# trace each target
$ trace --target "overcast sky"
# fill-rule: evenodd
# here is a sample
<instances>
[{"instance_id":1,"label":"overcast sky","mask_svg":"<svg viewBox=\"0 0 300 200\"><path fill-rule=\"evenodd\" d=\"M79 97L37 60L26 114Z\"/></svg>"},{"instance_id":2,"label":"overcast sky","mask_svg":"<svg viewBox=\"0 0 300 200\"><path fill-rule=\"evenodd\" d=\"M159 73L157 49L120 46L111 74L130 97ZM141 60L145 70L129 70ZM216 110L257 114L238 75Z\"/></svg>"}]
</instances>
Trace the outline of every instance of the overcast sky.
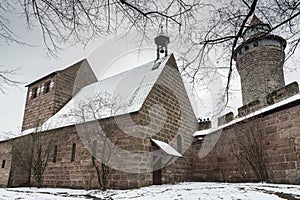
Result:
<instances>
[{"instance_id":1,"label":"overcast sky","mask_svg":"<svg viewBox=\"0 0 300 200\"><path fill-rule=\"evenodd\" d=\"M144 44L140 50L138 43L128 42L131 39L122 38L124 39L104 38L98 39L91 42L85 48L81 45L66 48L61 51L58 58L50 57L46 56L47 52L42 43L41 34L38 30L21 32L16 28L17 32L27 41L35 45L35 47L25 46L14 44L3 44L0 48L0 66L8 68L19 68L18 74L14 79L26 82L18 88L9 88L6 94L0 93L0 108L1 112L0 116L1 122L0 129L0 133L11 131L15 133L19 132L22 122L24 109L25 105L26 91L25 85L54 71L65 68L82 59L87 58L97 76L101 79L139 65L149 61L155 59L156 52L154 44ZM295 81L300 81L299 65L289 61L287 69L285 75L286 84ZM205 103L201 102L199 112L202 112L202 107L208 109L212 106L206 106L212 99L208 97L204 92L201 97ZM170 52L176 52L172 46Z\"/></svg>"}]
</instances>

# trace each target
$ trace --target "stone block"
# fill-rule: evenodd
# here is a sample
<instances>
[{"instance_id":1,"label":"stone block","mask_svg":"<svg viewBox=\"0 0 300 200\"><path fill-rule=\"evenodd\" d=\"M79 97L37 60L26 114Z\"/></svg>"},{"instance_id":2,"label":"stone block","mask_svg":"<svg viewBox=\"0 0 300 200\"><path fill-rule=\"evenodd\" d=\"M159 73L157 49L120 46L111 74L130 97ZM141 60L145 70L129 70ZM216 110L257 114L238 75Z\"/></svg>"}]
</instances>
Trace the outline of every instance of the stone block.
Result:
<instances>
[{"instance_id":1,"label":"stone block","mask_svg":"<svg viewBox=\"0 0 300 200\"><path fill-rule=\"evenodd\" d=\"M261 107L262 109L262 105L260 101L258 100L257 100L250 102L250 103L243 106L239 108L238 109L238 117L246 116L246 115L256 111L260 109Z\"/></svg>"},{"instance_id":2,"label":"stone block","mask_svg":"<svg viewBox=\"0 0 300 200\"><path fill-rule=\"evenodd\" d=\"M281 101L297 94L298 92L299 94L299 87L297 82L294 82L290 84L276 90L270 93L266 96L266 101L268 105L272 105L273 104Z\"/></svg>"},{"instance_id":3,"label":"stone block","mask_svg":"<svg viewBox=\"0 0 300 200\"><path fill-rule=\"evenodd\" d=\"M233 112L230 112L218 118L218 126L229 123L231 121L234 119L234 115Z\"/></svg>"}]
</instances>

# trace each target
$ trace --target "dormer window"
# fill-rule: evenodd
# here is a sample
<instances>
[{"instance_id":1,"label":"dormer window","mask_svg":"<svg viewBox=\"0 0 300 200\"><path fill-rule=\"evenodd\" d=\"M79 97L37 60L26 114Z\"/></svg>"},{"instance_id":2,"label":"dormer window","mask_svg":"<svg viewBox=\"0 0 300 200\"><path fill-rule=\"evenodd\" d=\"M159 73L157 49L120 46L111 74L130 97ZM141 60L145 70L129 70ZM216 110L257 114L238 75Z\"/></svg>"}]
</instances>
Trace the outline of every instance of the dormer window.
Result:
<instances>
[{"instance_id":1,"label":"dormer window","mask_svg":"<svg viewBox=\"0 0 300 200\"><path fill-rule=\"evenodd\" d=\"M38 93L38 87L34 87L32 90L32 97L31 95L32 99L37 97Z\"/></svg>"},{"instance_id":2,"label":"dormer window","mask_svg":"<svg viewBox=\"0 0 300 200\"><path fill-rule=\"evenodd\" d=\"M52 81L47 81L44 85L44 93L49 93L50 92L51 82Z\"/></svg>"}]
</instances>

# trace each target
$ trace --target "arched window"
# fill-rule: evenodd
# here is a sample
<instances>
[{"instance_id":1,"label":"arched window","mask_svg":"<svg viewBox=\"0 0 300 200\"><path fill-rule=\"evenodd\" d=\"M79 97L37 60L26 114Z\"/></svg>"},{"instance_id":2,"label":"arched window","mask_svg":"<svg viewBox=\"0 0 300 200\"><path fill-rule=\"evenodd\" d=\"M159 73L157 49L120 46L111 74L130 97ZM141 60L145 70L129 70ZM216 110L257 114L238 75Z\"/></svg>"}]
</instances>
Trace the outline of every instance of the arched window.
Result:
<instances>
[{"instance_id":1,"label":"arched window","mask_svg":"<svg viewBox=\"0 0 300 200\"><path fill-rule=\"evenodd\" d=\"M182 153L182 137L180 134L176 136L178 137L176 138L177 140L177 151L180 153Z\"/></svg>"},{"instance_id":2,"label":"arched window","mask_svg":"<svg viewBox=\"0 0 300 200\"><path fill-rule=\"evenodd\" d=\"M76 144L75 142L72 146L71 160L71 162L75 161L76 145Z\"/></svg>"}]
</instances>

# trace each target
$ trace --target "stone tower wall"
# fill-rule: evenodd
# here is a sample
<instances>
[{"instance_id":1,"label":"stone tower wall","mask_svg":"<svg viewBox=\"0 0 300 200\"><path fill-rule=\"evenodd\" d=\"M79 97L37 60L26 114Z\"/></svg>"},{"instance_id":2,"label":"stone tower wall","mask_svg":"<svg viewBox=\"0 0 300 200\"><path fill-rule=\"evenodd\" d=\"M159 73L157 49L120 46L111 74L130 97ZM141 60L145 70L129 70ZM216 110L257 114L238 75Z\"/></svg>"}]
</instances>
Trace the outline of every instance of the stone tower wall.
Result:
<instances>
[{"instance_id":1,"label":"stone tower wall","mask_svg":"<svg viewBox=\"0 0 300 200\"><path fill-rule=\"evenodd\" d=\"M256 100L260 100L265 105L265 96L269 93L284 86L285 84L284 82L283 67L285 56L284 51L280 47L270 46L259 46L245 52L238 57L236 61L237 69L240 75L241 79L243 102L244 105Z\"/></svg>"},{"instance_id":2,"label":"stone tower wall","mask_svg":"<svg viewBox=\"0 0 300 200\"><path fill-rule=\"evenodd\" d=\"M75 93L81 88L97 81L97 79L89 65L86 59L79 62L63 70L52 73L28 85L28 89L25 108L22 127L22 131L39 126L57 112L71 99L73 94ZM50 81L50 88L49 92L46 92L45 85ZM33 93L35 88L37 88L37 93L36 98Z\"/></svg>"}]
</instances>

